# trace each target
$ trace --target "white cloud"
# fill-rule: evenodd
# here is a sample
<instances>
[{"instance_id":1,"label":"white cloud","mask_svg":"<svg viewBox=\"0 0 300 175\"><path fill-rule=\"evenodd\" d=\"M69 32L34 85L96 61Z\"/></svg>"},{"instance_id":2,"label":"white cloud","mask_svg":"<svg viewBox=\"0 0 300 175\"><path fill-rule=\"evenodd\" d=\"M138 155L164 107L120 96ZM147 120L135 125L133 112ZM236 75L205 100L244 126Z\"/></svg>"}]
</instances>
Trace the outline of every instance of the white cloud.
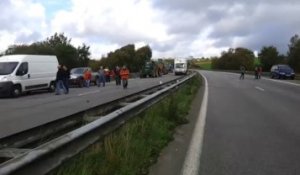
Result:
<instances>
[{"instance_id":1,"label":"white cloud","mask_svg":"<svg viewBox=\"0 0 300 175\"><path fill-rule=\"evenodd\" d=\"M33 42L42 37L42 34L46 34L46 32L40 32L42 31L46 31L47 27L45 20L45 11L44 7L39 4L33 2L29 0L4 0L4 3L2 0L0 7L1 14L0 19L1 23L0 28L0 35L1 33L0 42L0 51L6 50L8 46L14 44Z\"/></svg>"},{"instance_id":2,"label":"white cloud","mask_svg":"<svg viewBox=\"0 0 300 175\"><path fill-rule=\"evenodd\" d=\"M240 1L236 0L217 0L213 1L205 0L131 0L88 0L76 0L64 1L54 0L45 2L41 0L1 0L0 5L1 14L0 37L0 51L9 45L17 43L28 43L41 40L57 32L62 32L72 39L73 44L77 46L83 43L91 47L92 57L99 58L109 52L128 44L135 44L137 48L147 44L152 48L154 57L164 56L168 57L175 56L183 57L191 55L195 57L220 55L221 51L226 50L230 47L245 47L258 51L263 45L274 45L284 54L286 51L289 38L298 32L300 27L300 2L293 0L282 1L278 0L269 1L251 0Z\"/></svg>"},{"instance_id":3,"label":"white cloud","mask_svg":"<svg viewBox=\"0 0 300 175\"><path fill-rule=\"evenodd\" d=\"M143 43L158 42L166 40L170 37L166 34L165 25L159 22L161 12L151 8L150 2L145 0L136 1L126 0L120 1L116 0L104 1L90 1L87 3L83 0L73 0L72 7L70 11L61 11L57 13L51 24L53 32L63 32L73 37L89 43L94 42L116 45L125 45L131 43ZM91 48L96 47L96 45L91 45Z\"/></svg>"}]
</instances>

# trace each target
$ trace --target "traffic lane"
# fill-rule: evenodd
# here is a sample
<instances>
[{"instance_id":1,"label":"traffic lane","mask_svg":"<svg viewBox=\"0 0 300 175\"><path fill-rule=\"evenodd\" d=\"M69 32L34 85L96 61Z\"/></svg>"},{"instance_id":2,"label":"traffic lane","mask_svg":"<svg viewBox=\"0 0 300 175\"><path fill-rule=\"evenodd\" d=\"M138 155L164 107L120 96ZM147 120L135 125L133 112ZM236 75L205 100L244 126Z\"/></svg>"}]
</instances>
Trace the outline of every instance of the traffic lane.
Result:
<instances>
[{"instance_id":1,"label":"traffic lane","mask_svg":"<svg viewBox=\"0 0 300 175\"><path fill-rule=\"evenodd\" d=\"M297 126L300 121L298 116L299 110L297 106L293 101L300 102L299 98L290 99L290 91L283 92L287 97L286 99L283 94L278 101L278 95L273 93L272 89L280 89L281 84L273 84L265 80L255 80L248 78L244 80L240 80L234 75L212 72L202 72L208 78L209 91L209 95L207 115L202 154L201 159L200 174L219 174L217 175L228 174L294 174L299 171L298 166L300 163L300 153L299 149L300 142L299 138L300 131ZM254 87L261 86L261 84L266 84L265 91L260 90Z\"/></svg>"},{"instance_id":2,"label":"traffic lane","mask_svg":"<svg viewBox=\"0 0 300 175\"><path fill-rule=\"evenodd\" d=\"M56 95L47 93L30 96L26 96L16 99L1 99L0 112L1 113L0 120L0 139L18 132L22 131L59 119L90 108L96 106L100 105L145 89L157 85L161 82L166 82L178 78L178 76L166 75L158 78L138 79L130 79L129 82L128 89L124 89L120 86L116 86L114 82L107 83L105 87L101 87L93 86L89 88L70 88L70 94L66 95Z\"/></svg>"}]
</instances>

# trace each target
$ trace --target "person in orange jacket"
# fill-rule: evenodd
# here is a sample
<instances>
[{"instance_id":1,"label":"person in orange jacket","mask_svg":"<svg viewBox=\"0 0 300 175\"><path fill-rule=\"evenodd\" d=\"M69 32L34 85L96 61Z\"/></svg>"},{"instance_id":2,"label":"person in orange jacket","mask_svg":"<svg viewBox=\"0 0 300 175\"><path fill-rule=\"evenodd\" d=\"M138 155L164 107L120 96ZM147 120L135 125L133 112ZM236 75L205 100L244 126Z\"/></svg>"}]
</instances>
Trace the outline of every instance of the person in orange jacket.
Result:
<instances>
[{"instance_id":1,"label":"person in orange jacket","mask_svg":"<svg viewBox=\"0 0 300 175\"><path fill-rule=\"evenodd\" d=\"M87 69L86 69L84 73L84 78L86 87L88 87L89 89L91 79L91 75L92 76L90 71Z\"/></svg>"},{"instance_id":2,"label":"person in orange jacket","mask_svg":"<svg viewBox=\"0 0 300 175\"><path fill-rule=\"evenodd\" d=\"M126 89L128 85L128 83L129 73L130 73L126 66L124 65L122 69L120 70L120 74L122 81L123 88Z\"/></svg>"}]
</instances>

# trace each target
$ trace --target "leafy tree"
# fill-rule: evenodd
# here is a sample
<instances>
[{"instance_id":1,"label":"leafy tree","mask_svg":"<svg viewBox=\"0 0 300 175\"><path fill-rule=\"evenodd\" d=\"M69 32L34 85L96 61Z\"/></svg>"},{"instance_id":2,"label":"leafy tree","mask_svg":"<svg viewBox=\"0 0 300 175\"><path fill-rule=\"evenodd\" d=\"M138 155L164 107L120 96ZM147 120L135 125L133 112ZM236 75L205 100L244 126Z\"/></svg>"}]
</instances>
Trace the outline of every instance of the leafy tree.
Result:
<instances>
[{"instance_id":1,"label":"leafy tree","mask_svg":"<svg viewBox=\"0 0 300 175\"><path fill-rule=\"evenodd\" d=\"M76 48L71 44L71 39L67 38L63 33L60 34L56 33L52 36L48 37L45 41L37 42L33 43L29 45L13 45L8 48L5 52L5 55L12 54L24 54L47 55L56 55L60 64L63 64L70 68L82 66L86 66L88 64L90 53L89 51L90 47L83 44L83 45Z\"/></svg>"},{"instance_id":2,"label":"leafy tree","mask_svg":"<svg viewBox=\"0 0 300 175\"><path fill-rule=\"evenodd\" d=\"M270 70L271 66L275 64L282 63L283 61L282 57L279 57L279 52L278 52L276 47L272 46L267 46L269 47L264 46L261 50L259 54L258 54L260 61L261 65L262 63L263 70Z\"/></svg>"},{"instance_id":3,"label":"leafy tree","mask_svg":"<svg viewBox=\"0 0 300 175\"><path fill-rule=\"evenodd\" d=\"M221 57L219 58L213 58L212 61L212 68L215 69L235 70L238 70L242 64L243 65L249 70L252 70L254 66L254 58L255 58L254 54L251 50L244 48L237 48L235 49L231 48L226 52L227 51L222 52Z\"/></svg>"},{"instance_id":4,"label":"leafy tree","mask_svg":"<svg viewBox=\"0 0 300 175\"><path fill-rule=\"evenodd\" d=\"M132 66L135 71L139 71L141 68L143 64L144 66L145 61L147 61L151 60L152 54L152 52L149 46L148 45L143 47L142 47L137 50L135 56L135 61Z\"/></svg>"},{"instance_id":5,"label":"leafy tree","mask_svg":"<svg viewBox=\"0 0 300 175\"><path fill-rule=\"evenodd\" d=\"M289 63L291 67L295 69L295 71L300 72L300 39L298 35L294 35L290 40L290 44L287 46L289 46L288 57L288 63Z\"/></svg>"},{"instance_id":6,"label":"leafy tree","mask_svg":"<svg viewBox=\"0 0 300 175\"><path fill-rule=\"evenodd\" d=\"M146 60L150 60L152 56L152 51L150 47L146 46L142 47L137 50L135 50L135 46L133 44L129 44L125 46L124 46L119 49L118 49L113 52L109 52L106 57L102 57L101 60L94 62L90 62L89 65L92 66L98 66L97 70L98 69L100 65L111 69L115 67L116 66L121 66L125 65L129 68L131 72L138 72L141 68Z\"/></svg>"},{"instance_id":7,"label":"leafy tree","mask_svg":"<svg viewBox=\"0 0 300 175\"><path fill-rule=\"evenodd\" d=\"M80 64L84 66L88 66L89 61L90 59L89 60L90 55L91 55L89 51L90 47L84 44L83 45L78 47L77 49L78 53L78 59L80 60L78 60Z\"/></svg>"}]
</instances>

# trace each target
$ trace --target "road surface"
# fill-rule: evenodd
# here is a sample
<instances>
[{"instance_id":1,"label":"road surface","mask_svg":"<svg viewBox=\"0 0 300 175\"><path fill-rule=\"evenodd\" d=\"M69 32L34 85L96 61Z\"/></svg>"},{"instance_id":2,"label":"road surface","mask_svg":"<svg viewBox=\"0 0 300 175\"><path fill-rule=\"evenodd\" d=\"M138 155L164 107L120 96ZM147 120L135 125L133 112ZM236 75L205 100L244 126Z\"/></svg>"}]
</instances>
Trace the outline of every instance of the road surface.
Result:
<instances>
[{"instance_id":1,"label":"road surface","mask_svg":"<svg viewBox=\"0 0 300 175\"><path fill-rule=\"evenodd\" d=\"M70 93L67 95L54 95L54 93L41 93L22 96L18 98L0 98L0 139L13 134L62 118L85 110L114 100L148 88L160 84L160 82L166 82L179 77L172 74L168 74L158 78L131 79L129 80L128 89L124 90L121 86L116 86L115 82L107 83L105 87L90 86L90 88L70 88Z\"/></svg>"},{"instance_id":2,"label":"road surface","mask_svg":"<svg viewBox=\"0 0 300 175\"><path fill-rule=\"evenodd\" d=\"M206 119L206 124L204 128L204 137L202 143L202 147L200 163L199 175L300 175L300 86L266 79L254 80L252 76L245 76L245 80L239 80L239 74L203 71L201 73L207 78L208 84L208 101Z\"/></svg>"}]
</instances>

